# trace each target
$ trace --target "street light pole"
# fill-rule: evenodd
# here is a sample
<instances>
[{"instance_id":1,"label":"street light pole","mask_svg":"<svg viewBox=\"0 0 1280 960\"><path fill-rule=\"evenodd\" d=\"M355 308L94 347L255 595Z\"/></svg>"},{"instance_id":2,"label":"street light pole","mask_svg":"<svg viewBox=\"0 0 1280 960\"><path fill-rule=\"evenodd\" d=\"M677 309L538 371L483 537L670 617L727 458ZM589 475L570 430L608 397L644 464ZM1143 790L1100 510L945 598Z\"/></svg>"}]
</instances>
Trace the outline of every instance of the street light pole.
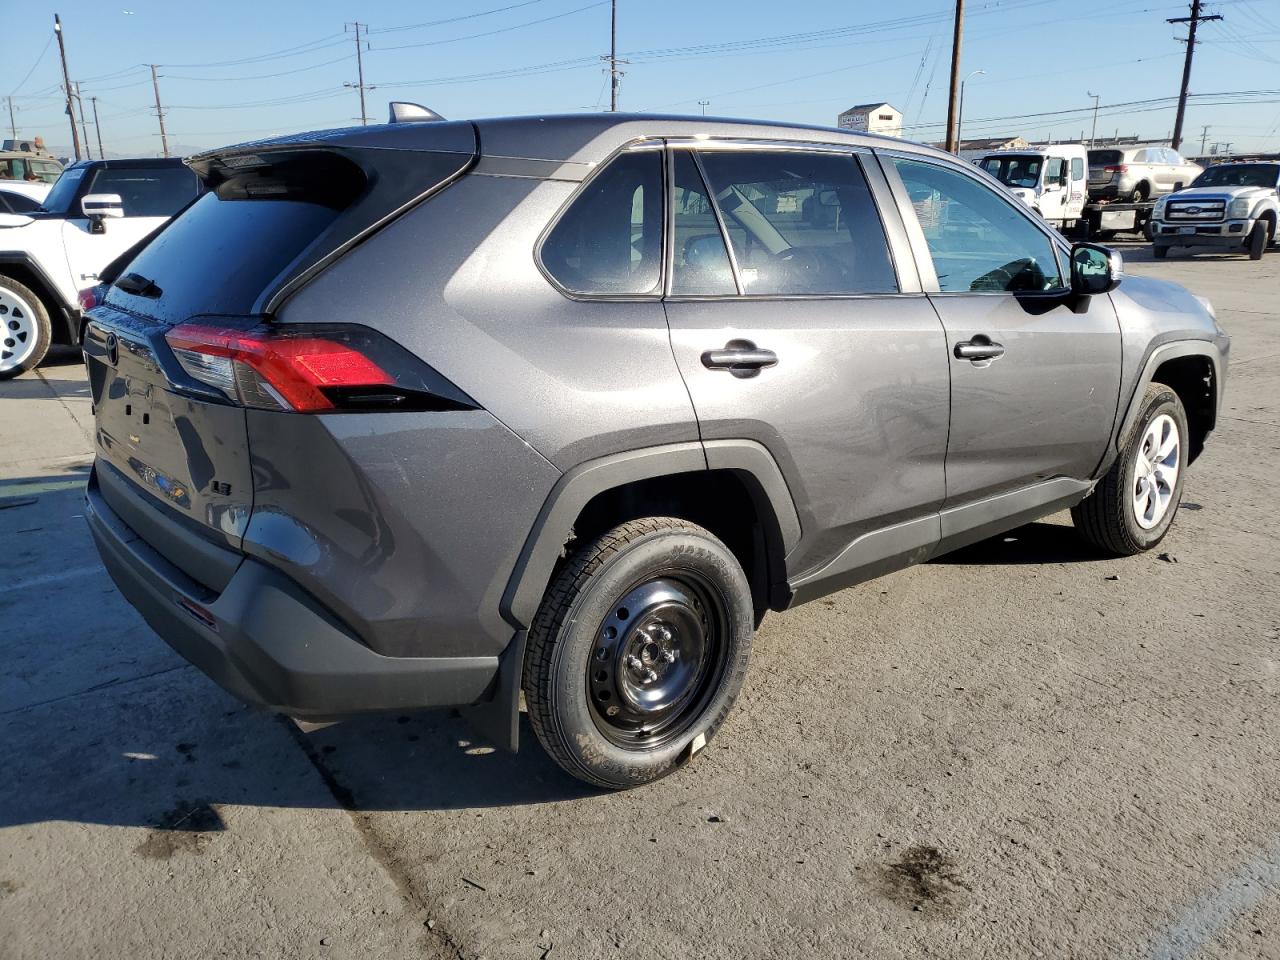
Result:
<instances>
[{"instance_id":1,"label":"street light pole","mask_svg":"<svg viewBox=\"0 0 1280 960\"><path fill-rule=\"evenodd\" d=\"M959 96L955 129L955 136L956 140L954 152L958 155L961 149L962 140L961 131L963 115L964 96L965 86L968 80L975 76L981 75L985 75L985 70L980 69L972 72L963 79L960 84L960 92Z\"/></svg>"},{"instance_id":2,"label":"street light pole","mask_svg":"<svg viewBox=\"0 0 1280 960\"><path fill-rule=\"evenodd\" d=\"M1100 95L1089 92L1086 94L1094 100L1093 118L1091 132L1089 140L1089 147L1093 148L1096 136L1096 128L1097 118L1100 100Z\"/></svg>"}]
</instances>

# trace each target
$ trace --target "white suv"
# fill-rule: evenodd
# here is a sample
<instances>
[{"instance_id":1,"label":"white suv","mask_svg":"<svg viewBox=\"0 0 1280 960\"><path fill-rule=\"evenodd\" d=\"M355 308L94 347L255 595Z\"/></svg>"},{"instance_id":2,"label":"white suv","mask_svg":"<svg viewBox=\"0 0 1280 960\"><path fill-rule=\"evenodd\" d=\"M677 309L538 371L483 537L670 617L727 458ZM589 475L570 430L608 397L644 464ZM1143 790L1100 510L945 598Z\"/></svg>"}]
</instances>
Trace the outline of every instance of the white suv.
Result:
<instances>
[{"instance_id":1,"label":"white suv","mask_svg":"<svg viewBox=\"0 0 1280 960\"><path fill-rule=\"evenodd\" d=\"M200 189L197 178L179 159L89 160L67 167L39 208L22 214L0 213L0 380L11 378L38 365L53 343L78 344L80 323L79 290L94 286L102 269L117 257L136 246L196 197Z\"/></svg>"},{"instance_id":2,"label":"white suv","mask_svg":"<svg viewBox=\"0 0 1280 960\"><path fill-rule=\"evenodd\" d=\"M1149 200L1176 190L1180 184L1188 184L1200 174L1203 168L1184 158L1174 150L1166 147L1147 147L1120 149L1092 149L1088 151L1088 192L1090 200L1108 199L1138 202Z\"/></svg>"}]
</instances>

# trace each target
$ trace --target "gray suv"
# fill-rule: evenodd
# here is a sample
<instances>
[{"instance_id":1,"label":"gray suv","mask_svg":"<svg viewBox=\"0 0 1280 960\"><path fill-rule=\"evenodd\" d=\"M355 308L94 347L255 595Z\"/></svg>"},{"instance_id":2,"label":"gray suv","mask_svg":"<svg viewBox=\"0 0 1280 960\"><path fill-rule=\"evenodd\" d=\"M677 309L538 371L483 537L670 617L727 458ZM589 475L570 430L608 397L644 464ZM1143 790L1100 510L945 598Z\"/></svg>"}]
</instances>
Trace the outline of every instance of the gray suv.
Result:
<instances>
[{"instance_id":1,"label":"gray suv","mask_svg":"<svg viewBox=\"0 0 1280 960\"><path fill-rule=\"evenodd\" d=\"M1175 517L1186 473L1216 423L1230 343L1206 302L1171 283L1121 275L1119 256L1087 243L1071 247L985 173L936 149L830 129L615 114L386 124L245 144L190 159L207 192L139 251L111 268L105 300L92 310L84 344L97 420L97 457L87 491L87 520L114 582L163 638L237 697L309 721L375 711L458 706L494 743L515 748L522 692L533 732L569 774L610 789L654 781L696 756L725 720L744 679L754 630L762 617L1069 507L1082 534L1105 552L1128 555L1157 545Z\"/></svg>"}]
</instances>

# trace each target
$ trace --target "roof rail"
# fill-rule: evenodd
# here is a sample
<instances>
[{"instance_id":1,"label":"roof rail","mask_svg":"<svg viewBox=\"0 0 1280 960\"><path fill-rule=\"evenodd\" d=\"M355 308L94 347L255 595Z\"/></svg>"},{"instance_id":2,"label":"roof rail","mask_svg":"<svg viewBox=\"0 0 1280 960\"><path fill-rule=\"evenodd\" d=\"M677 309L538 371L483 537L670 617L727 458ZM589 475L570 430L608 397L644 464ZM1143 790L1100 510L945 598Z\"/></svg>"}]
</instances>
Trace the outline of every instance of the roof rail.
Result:
<instances>
[{"instance_id":1,"label":"roof rail","mask_svg":"<svg viewBox=\"0 0 1280 960\"><path fill-rule=\"evenodd\" d=\"M416 103L400 101L394 101L389 104L389 123L431 122L445 120L442 116L426 107Z\"/></svg>"}]
</instances>

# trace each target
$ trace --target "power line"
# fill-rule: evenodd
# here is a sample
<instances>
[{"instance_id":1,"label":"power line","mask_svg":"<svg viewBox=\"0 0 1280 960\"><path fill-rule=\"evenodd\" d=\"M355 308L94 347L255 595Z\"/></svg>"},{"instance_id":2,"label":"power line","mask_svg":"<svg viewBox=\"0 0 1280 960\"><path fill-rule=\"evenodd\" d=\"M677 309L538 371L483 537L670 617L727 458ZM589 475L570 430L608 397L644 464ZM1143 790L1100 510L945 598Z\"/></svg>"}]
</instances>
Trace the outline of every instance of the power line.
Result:
<instances>
[{"instance_id":1,"label":"power line","mask_svg":"<svg viewBox=\"0 0 1280 960\"><path fill-rule=\"evenodd\" d=\"M415 24L411 24L382 28L370 31L370 34L375 35L434 27L483 17L543 2L545 0L523 0L521 2L474 13Z\"/></svg>"},{"instance_id":2,"label":"power line","mask_svg":"<svg viewBox=\"0 0 1280 960\"><path fill-rule=\"evenodd\" d=\"M54 34L50 34L46 41L46 43L35 61L19 83L11 92L11 96L16 94L25 84L43 60L49 49L54 38Z\"/></svg>"},{"instance_id":3,"label":"power line","mask_svg":"<svg viewBox=\"0 0 1280 960\"><path fill-rule=\"evenodd\" d=\"M560 19L613 2L613 0L595 0L595 2L561 13L542 18L474 34L457 37L377 48L380 51L388 51L436 46L457 42L492 36Z\"/></svg>"}]
</instances>

